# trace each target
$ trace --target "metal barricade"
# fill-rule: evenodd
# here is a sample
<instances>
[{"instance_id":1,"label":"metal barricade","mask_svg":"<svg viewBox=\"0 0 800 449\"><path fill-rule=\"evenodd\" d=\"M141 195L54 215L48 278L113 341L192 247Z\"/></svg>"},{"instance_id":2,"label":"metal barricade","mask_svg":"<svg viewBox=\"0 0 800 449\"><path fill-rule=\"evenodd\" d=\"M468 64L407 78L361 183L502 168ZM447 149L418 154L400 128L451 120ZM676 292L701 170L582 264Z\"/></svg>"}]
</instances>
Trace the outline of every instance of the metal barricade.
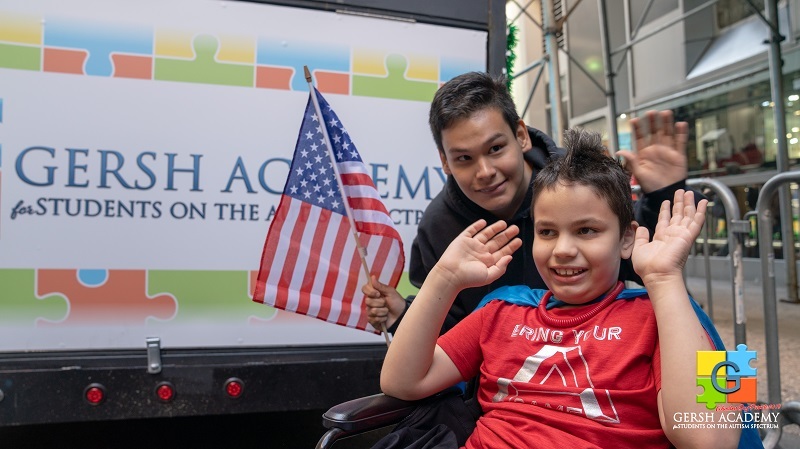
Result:
<instances>
[{"instance_id":1,"label":"metal barricade","mask_svg":"<svg viewBox=\"0 0 800 449\"><path fill-rule=\"evenodd\" d=\"M772 243L772 212L769 206L771 199L781 185L791 182L800 182L800 172L783 172L769 179L762 187L756 204L759 252L762 271L762 279L766 357L768 389L768 400L770 404L782 404L781 389L776 289L774 265L774 251ZM763 441L765 449L771 449L777 446L782 434L782 427L788 423L800 424L800 402L789 402L781 406L782 421L777 429L769 429ZM784 251L791 251L791 248L784 248Z\"/></svg>"},{"instance_id":2,"label":"metal barricade","mask_svg":"<svg viewBox=\"0 0 800 449\"><path fill-rule=\"evenodd\" d=\"M758 221L758 232L759 252L761 261L765 334L765 342L767 357L768 396L770 403L776 404L781 402L780 366L779 359L778 329L776 290L774 267L774 251L772 245L772 213L769 206L770 200L780 186L790 182L800 182L800 172L784 172L770 178L763 186L759 194L756 206ZM785 230L782 232L791 232L791 230ZM791 251L785 247L784 251Z\"/></svg>"},{"instance_id":3,"label":"metal barricade","mask_svg":"<svg viewBox=\"0 0 800 449\"><path fill-rule=\"evenodd\" d=\"M800 183L800 171L781 173L769 179L762 187L756 205L756 211L748 212L741 220L739 206L733 193L726 185L717 180L709 178L687 179L687 186L695 188L707 188L713 191L724 206L728 228L728 243L731 260L731 272L733 295L734 333L736 345L746 343L746 320L743 289L743 244L745 236L751 232L749 216L757 215L758 242L762 274L768 395L768 404L782 404L781 391L778 334L777 307L774 264L774 250L772 244L772 219L769 204L771 198L782 184L791 182ZM781 405L781 421L778 427L768 429L762 441L765 449L773 449L777 446L782 436L782 427L789 424L800 424L800 402L793 401ZM638 193L642 190L635 186L634 193ZM704 251L706 260L709 256L708 251ZM709 288L708 297L710 302L711 293Z\"/></svg>"},{"instance_id":4,"label":"metal barricade","mask_svg":"<svg viewBox=\"0 0 800 449\"><path fill-rule=\"evenodd\" d=\"M694 178L686 181L688 187L704 187L713 191L724 206L728 231L728 244L731 261L731 276L733 280L733 311L735 344L746 344L746 318L743 294L743 253L742 249L744 236L750 232L750 223L739 219L740 210L734 195L728 186L717 180L710 178ZM713 322L712 290L710 281L709 252L705 244L704 249L704 257L706 268L706 283L708 308L708 314ZM641 186L634 185L631 192L637 195L641 194ZM708 229L709 224L707 222L704 227Z\"/></svg>"},{"instance_id":5,"label":"metal barricade","mask_svg":"<svg viewBox=\"0 0 800 449\"><path fill-rule=\"evenodd\" d=\"M743 266L743 237L750 232L749 221L740 219L740 209L733 193L728 186L717 180L709 178L696 178L687 180L687 186L694 187L704 187L713 191L724 206L728 228L728 245L731 262L731 271L733 302L734 336L735 344L746 344L746 319L743 288L744 281ZM709 258L707 250L704 257ZM710 302L711 295L709 290L708 296Z\"/></svg>"}]
</instances>

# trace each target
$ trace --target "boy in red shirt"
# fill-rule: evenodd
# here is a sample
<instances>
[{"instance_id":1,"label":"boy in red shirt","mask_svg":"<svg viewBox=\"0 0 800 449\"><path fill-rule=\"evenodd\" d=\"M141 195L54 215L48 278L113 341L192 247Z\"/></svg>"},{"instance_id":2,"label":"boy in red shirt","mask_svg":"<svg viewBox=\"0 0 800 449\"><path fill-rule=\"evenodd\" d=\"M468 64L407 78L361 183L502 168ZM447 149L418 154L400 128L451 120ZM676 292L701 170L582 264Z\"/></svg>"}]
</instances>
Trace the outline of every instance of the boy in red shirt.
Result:
<instances>
[{"instance_id":1,"label":"boy in red shirt","mask_svg":"<svg viewBox=\"0 0 800 449\"><path fill-rule=\"evenodd\" d=\"M385 360L380 382L384 393L404 399L421 399L456 383L479 376L478 400L484 412L465 447L532 447L629 448L737 447L740 431L734 428L696 429L673 428L674 416L688 412L706 413L705 404L696 402L696 350L715 350L699 320L683 285L682 268L705 219L706 200L695 206L692 192L676 191L671 212L668 200L662 206L652 243L648 241L649 232L635 223L631 206L629 177L617 162L603 155L599 135L581 130L569 130L565 136L567 155L550 163L535 178L532 204L534 223L533 259L549 291L515 287L498 290L493 301L471 314L440 338L438 332L454 298L461 289L483 285L500 278L520 244L519 229L500 221L488 226L482 219L467 228L453 241L430 273L402 322ZM648 291L624 291L618 277L621 260L631 258Z\"/></svg>"}]
</instances>

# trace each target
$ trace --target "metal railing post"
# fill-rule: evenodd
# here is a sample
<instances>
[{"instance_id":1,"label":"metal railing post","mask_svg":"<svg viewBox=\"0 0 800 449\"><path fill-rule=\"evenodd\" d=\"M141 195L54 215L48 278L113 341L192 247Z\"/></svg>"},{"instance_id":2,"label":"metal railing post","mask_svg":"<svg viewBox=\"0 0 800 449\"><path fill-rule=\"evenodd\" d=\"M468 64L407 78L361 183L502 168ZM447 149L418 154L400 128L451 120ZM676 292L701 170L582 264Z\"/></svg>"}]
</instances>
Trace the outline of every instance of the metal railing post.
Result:
<instances>
[{"instance_id":1,"label":"metal railing post","mask_svg":"<svg viewBox=\"0 0 800 449\"><path fill-rule=\"evenodd\" d=\"M713 309L713 300L712 281L710 259L710 246L709 241L711 237L711 229L709 217L711 216L710 210L706 210L705 237L703 243L703 255L706 278L706 289L707 297L706 297L708 308L708 315L712 322L714 322Z\"/></svg>"},{"instance_id":2,"label":"metal railing post","mask_svg":"<svg viewBox=\"0 0 800 449\"><path fill-rule=\"evenodd\" d=\"M761 260L765 334L765 342L767 358L768 399L770 403L776 404L781 403L781 395L778 330L776 288L774 265L774 251L772 245L772 212L770 208L771 199L779 187L790 182L800 182L800 172L785 172L776 175L769 179L761 188L756 205L758 213L758 234L759 254ZM785 253L787 248L783 248ZM788 260L784 259L788 265Z\"/></svg>"},{"instance_id":3,"label":"metal railing post","mask_svg":"<svg viewBox=\"0 0 800 449\"><path fill-rule=\"evenodd\" d=\"M730 188L720 181L708 178L687 179L687 185L693 187L709 187L717 196L717 200L722 202L725 209L728 232L728 246L731 259L731 276L732 280L734 331L735 344L746 344L746 317L744 305L743 288L744 280L742 257L743 259L743 248L742 241L745 234L749 233L749 221L740 220L740 210L735 197Z\"/></svg>"}]
</instances>

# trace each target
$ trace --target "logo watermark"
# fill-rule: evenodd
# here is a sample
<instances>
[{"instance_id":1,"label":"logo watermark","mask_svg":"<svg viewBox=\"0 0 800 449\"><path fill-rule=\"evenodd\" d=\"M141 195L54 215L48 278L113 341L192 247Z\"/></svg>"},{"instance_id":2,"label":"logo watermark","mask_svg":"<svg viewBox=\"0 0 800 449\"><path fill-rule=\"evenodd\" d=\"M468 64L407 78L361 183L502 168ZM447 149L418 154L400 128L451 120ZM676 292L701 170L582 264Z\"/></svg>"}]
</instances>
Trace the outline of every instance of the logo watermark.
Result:
<instances>
[{"instance_id":1,"label":"logo watermark","mask_svg":"<svg viewBox=\"0 0 800 449\"><path fill-rule=\"evenodd\" d=\"M703 387L703 393L697 395L696 403L705 403L709 412L701 413L694 412L675 413L673 417L675 423L672 428L698 429L731 428L756 428L763 429L778 428L781 404L757 404L757 370L749 364L756 359L756 351L749 351L746 345L739 344L736 351L697 351L697 385Z\"/></svg>"}]
</instances>

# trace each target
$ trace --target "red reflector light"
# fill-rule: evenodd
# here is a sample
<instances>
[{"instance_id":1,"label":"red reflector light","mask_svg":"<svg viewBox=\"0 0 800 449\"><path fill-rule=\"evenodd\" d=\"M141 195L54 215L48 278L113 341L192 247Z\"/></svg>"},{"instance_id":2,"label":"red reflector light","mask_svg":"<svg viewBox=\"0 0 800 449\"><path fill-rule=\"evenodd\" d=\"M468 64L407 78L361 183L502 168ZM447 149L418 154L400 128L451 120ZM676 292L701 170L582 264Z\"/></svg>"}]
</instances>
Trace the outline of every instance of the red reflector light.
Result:
<instances>
[{"instance_id":1,"label":"red reflector light","mask_svg":"<svg viewBox=\"0 0 800 449\"><path fill-rule=\"evenodd\" d=\"M171 383L167 382L163 382L158 384L156 388L156 394L159 399L164 402L168 402L174 399L175 395L175 391L174 387Z\"/></svg>"},{"instance_id":2,"label":"red reflector light","mask_svg":"<svg viewBox=\"0 0 800 449\"><path fill-rule=\"evenodd\" d=\"M105 397L105 388L101 384L93 383L86 387L84 391L84 397L87 402L91 405L98 405L104 401Z\"/></svg>"},{"instance_id":3,"label":"red reflector light","mask_svg":"<svg viewBox=\"0 0 800 449\"><path fill-rule=\"evenodd\" d=\"M244 384L240 379L236 378L231 378L226 381L224 388L227 395L232 398L237 398L241 396L243 392L244 388Z\"/></svg>"}]
</instances>

